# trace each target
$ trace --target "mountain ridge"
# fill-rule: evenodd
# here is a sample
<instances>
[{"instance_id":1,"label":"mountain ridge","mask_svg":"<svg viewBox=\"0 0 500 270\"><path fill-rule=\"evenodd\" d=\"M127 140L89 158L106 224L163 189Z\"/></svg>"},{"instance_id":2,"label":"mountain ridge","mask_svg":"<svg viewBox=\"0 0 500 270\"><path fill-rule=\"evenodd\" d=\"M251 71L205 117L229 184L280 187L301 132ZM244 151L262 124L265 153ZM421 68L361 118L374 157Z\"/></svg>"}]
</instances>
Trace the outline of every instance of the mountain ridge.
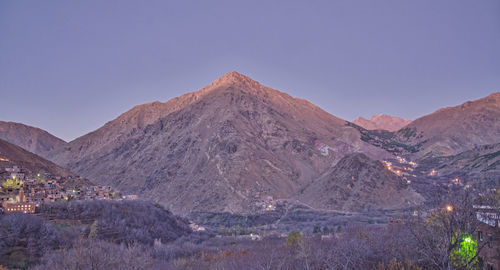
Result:
<instances>
[{"instance_id":1,"label":"mountain ridge","mask_svg":"<svg viewBox=\"0 0 500 270\"><path fill-rule=\"evenodd\" d=\"M64 149L54 153L52 160L101 184L111 185L126 193L136 192L147 198L156 200L179 212L192 210L249 211L255 208L261 198L268 196L278 199L291 198L295 192L350 152L363 152L374 158L390 157L390 153L361 141L357 130L347 125L348 122L330 114L311 103L265 86L239 73L231 72L199 90L172 99L164 103L152 103L137 106L95 131L73 141Z\"/></svg>"},{"instance_id":2,"label":"mountain ridge","mask_svg":"<svg viewBox=\"0 0 500 270\"><path fill-rule=\"evenodd\" d=\"M361 153L353 153L346 156L335 165L324 173L299 193L298 199L318 209L335 210L365 211L375 206L384 209L395 209L415 206L424 201L423 197L410 188L404 179L391 172L384 167L380 161L373 160Z\"/></svg>"},{"instance_id":3,"label":"mountain ridge","mask_svg":"<svg viewBox=\"0 0 500 270\"><path fill-rule=\"evenodd\" d=\"M64 178L60 182L64 185L70 184L78 186L79 185L90 185L91 183L85 179L81 179L75 174L68 170L57 165L52 162L45 159L18 146L1 139L0 140L0 162L1 168L8 166L18 166L24 169L28 169L32 174L41 173L48 173L55 177L59 176Z\"/></svg>"},{"instance_id":4,"label":"mountain ridge","mask_svg":"<svg viewBox=\"0 0 500 270\"><path fill-rule=\"evenodd\" d=\"M411 123L411 120L407 120L400 117L392 116L384 114L379 114L373 115L368 120L363 117L359 117L355 119L352 123L362 127L368 130L381 130L396 131Z\"/></svg>"},{"instance_id":5,"label":"mountain ridge","mask_svg":"<svg viewBox=\"0 0 500 270\"><path fill-rule=\"evenodd\" d=\"M484 145L497 143L500 136L500 100L500 92L497 92L480 99L465 102L460 105L440 109L430 114L420 117L395 133L394 138L398 142L413 146L419 145L419 151L413 155L419 158L427 156L438 156L455 155L464 151L470 150L479 145Z\"/></svg>"},{"instance_id":6,"label":"mountain ridge","mask_svg":"<svg viewBox=\"0 0 500 270\"><path fill-rule=\"evenodd\" d=\"M26 150L41 156L45 157L52 151L59 148L64 147L67 143L63 140L42 129L20 123L0 121L0 138L6 141L19 146Z\"/></svg>"}]
</instances>

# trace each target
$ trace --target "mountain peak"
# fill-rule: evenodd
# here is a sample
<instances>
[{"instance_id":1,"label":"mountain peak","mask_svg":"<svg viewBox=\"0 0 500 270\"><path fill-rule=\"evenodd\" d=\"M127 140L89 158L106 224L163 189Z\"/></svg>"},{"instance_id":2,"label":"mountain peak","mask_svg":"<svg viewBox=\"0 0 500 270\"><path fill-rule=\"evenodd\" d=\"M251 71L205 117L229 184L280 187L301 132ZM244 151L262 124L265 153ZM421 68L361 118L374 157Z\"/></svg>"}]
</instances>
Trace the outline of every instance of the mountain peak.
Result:
<instances>
[{"instance_id":1,"label":"mountain peak","mask_svg":"<svg viewBox=\"0 0 500 270\"><path fill-rule=\"evenodd\" d=\"M366 129L371 130L381 129L391 131L396 131L405 126L411 122L411 120L407 120L402 118L388 115L384 114L379 114L371 116L369 120L362 117L359 117L354 120L353 123Z\"/></svg>"},{"instance_id":2,"label":"mountain peak","mask_svg":"<svg viewBox=\"0 0 500 270\"><path fill-rule=\"evenodd\" d=\"M243 80L250 79L249 77L237 72L238 71L232 71L223 75L220 79L236 79Z\"/></svg>"},{"instance_id":3,"label":"mountain peak","mask_svg":"<svg viewBox=\"0 0 500 270\"><path fill-rule=\"evenodd\" d=\"M254 80L249 77L235 71L233 71L225 74L221 77L214 81L211 85L212 86L233 85L244 85L249 86L258 87L261 85L256 81Z\"/></svg>"}]
</instances>

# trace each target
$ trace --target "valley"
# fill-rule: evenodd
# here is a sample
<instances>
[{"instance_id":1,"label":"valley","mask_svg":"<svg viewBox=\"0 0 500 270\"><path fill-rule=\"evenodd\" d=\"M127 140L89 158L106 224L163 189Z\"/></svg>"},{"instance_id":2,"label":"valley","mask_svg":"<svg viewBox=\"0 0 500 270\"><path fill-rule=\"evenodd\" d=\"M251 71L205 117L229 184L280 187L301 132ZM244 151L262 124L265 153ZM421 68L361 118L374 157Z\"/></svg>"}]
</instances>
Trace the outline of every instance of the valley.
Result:
<instances>
[{"instance_id":1,"label":"valley","mask_svg":"<svg viewBox=\"0 0 500 270\"><path fill-rule=\"evenodd\" d=\"M500 270L500 42L500 1L427 0L421 1L368 0L346 1L122 1L2 0L0 10L0 270Z\"/></svg>"}]
</instances>

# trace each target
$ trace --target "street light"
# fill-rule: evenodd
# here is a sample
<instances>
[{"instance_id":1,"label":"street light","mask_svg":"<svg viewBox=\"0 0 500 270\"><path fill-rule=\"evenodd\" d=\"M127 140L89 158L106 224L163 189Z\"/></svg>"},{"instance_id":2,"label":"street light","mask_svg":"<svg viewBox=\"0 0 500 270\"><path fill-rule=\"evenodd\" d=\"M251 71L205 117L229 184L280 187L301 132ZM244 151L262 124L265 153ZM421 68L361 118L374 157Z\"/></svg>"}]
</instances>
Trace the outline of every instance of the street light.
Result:
<instances>
[{"instance_id":1,"label":"street light","mask_svg":"<svg viewBox=\"0 0 500 270\"><path fill-rule=\"evenodd\" d=\"M447 210L445 211L452 212L453 210L453 206L451 205L446 205L445 209Z\"/></svg>"}]
</instances>

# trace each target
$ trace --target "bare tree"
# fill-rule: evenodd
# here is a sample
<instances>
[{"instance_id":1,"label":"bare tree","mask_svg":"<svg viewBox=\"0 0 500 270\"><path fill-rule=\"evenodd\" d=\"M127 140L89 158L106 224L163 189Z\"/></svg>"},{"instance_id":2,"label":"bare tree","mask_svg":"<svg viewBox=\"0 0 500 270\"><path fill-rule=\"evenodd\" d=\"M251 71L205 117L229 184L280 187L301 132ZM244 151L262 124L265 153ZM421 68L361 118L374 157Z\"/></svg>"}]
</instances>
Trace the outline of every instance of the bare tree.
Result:
<instances>
[{"instance_id":1,"label":"bare tree","mask_svg":"<svg viewBox=\"0 0 500 270\"><path fill-rule=\"evenodd\" d=\"M33 268L36 270L40 269L67 270L91 270L120 269L129 270L152 269L153 260L149 252L142 247L137 245L132 245L128 246L115 244L97 240L82 240L76 244L74 248L68 249L62 249L43 257L41 264Z\"/></svg>"},{"instance_id":2,"label":"bare tree","mask_svg":"<svg viewBox=\"0 0 500 270\"><path fill-rule=\"evenodd\" d=\"M473 206L476 199L471 191L467 190L450 195L448 202L425 217L411 218L408 224L416 244L416 250L419 256L419 262L425 266L437 269L471 269L475 267L477 263L477 256L480 250L485 245L477 247L477 251L474 255L465 257L457 257L456 253L464 239L468 241L473 241L472 237L476 232L480 223L477 219L477 212Z\"/></svg>"}]
</instances>

